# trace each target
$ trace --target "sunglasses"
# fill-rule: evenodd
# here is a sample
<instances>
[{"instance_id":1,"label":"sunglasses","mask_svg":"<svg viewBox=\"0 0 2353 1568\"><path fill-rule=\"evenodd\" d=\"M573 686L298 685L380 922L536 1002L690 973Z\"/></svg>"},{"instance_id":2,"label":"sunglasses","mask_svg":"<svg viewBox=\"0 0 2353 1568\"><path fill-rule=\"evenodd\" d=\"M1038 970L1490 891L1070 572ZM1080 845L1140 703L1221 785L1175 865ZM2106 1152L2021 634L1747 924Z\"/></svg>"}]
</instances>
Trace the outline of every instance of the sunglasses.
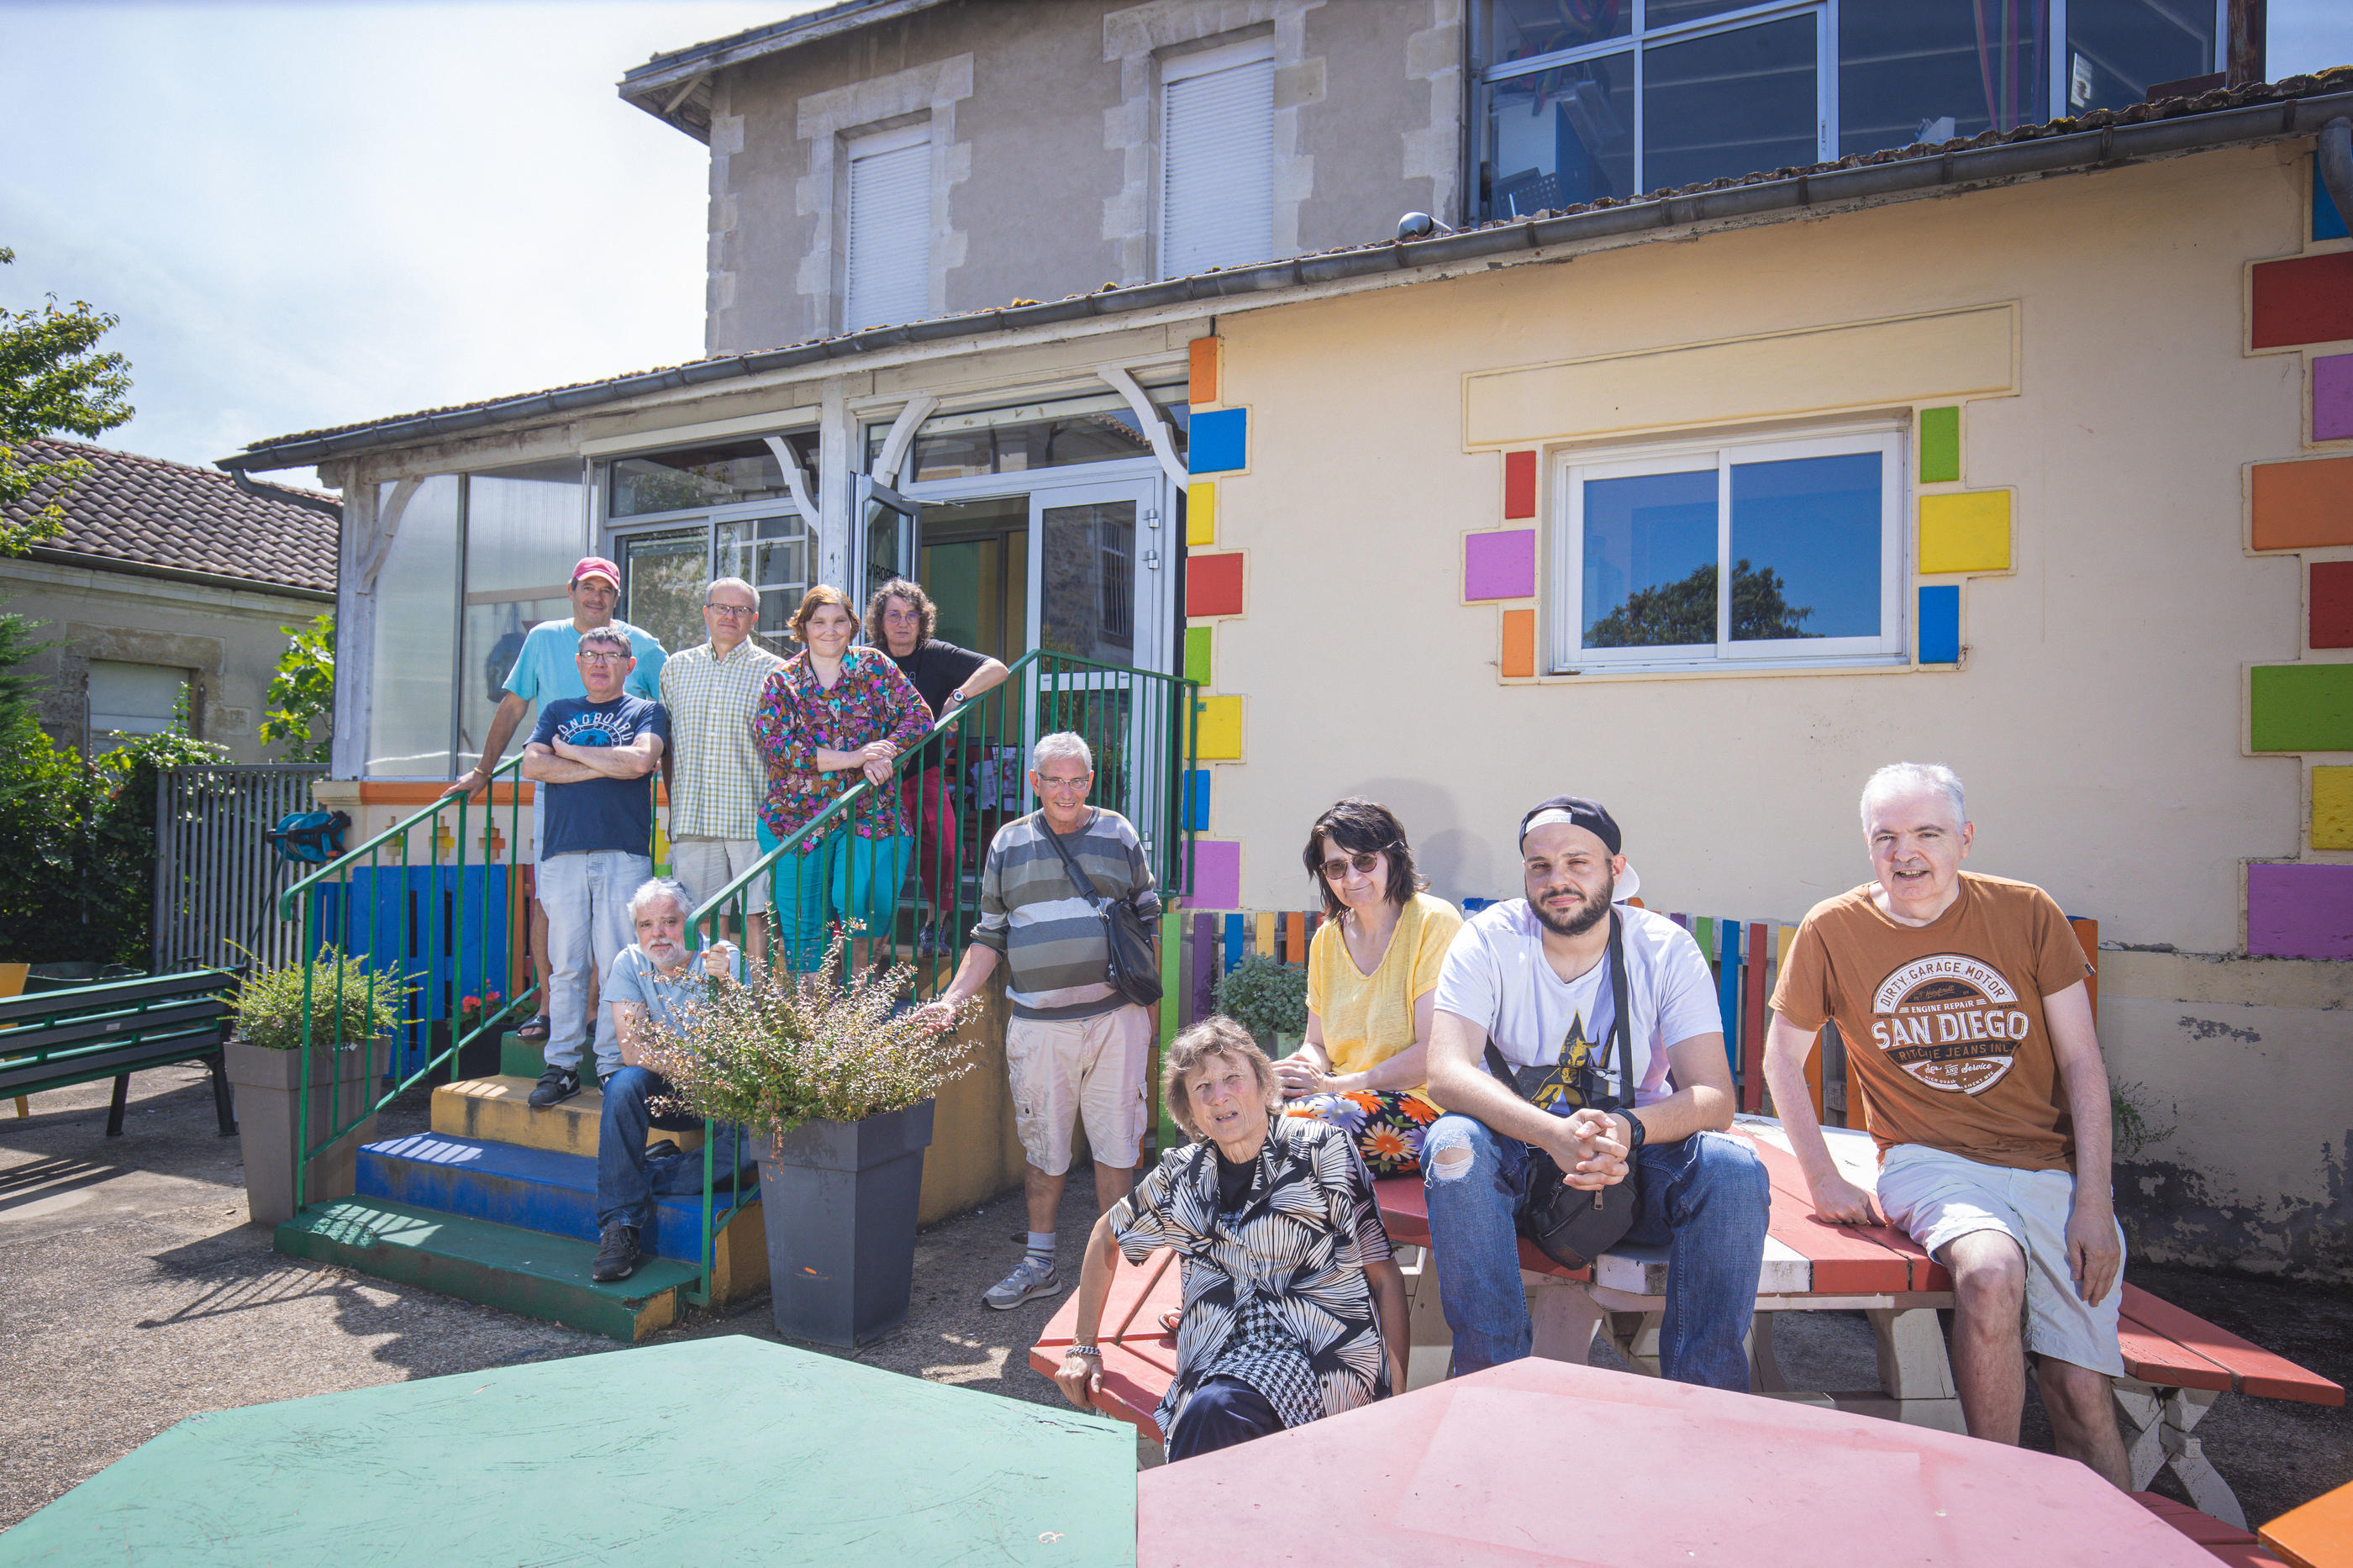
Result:
<instances>
[{"instance_id":1,"label":"sunglasses","mask_svg":"<svg viewBox=\"0 0 2353 1568\"><path fill-rule=\"evenodd\" d=\"M1384 851L1369 853L1353 853L1344 857L1335 857L1321 863L1319 869L1324 877L1334 881L1340 880L1352 868L1359 876L1369 876L1375 869Z\"/></svg>"}]
</instances>

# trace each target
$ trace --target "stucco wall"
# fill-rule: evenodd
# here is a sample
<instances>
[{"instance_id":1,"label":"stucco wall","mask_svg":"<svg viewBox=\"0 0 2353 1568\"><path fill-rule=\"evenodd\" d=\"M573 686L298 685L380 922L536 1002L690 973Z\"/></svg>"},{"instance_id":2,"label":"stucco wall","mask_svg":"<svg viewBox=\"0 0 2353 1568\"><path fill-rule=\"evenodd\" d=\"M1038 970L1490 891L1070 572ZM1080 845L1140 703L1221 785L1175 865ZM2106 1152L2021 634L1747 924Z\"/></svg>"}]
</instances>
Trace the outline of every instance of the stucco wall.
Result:
<instances>
[{"instance_id":1,"label":"stucco wall","mask_svg":"<svg viewBox=\"0 0 2353 1568\"><path fill-rule=\"evenodd\" d=\"M1215 767L1210 837L1240 842L1244 907L1310 908L1295 856L1305 823L1335 797L1364 793L1399 810L1437 891L1451 899L1516 891L1512 826L1529 803L1562 789L1599 796L1618 814L1651 907L1783 921L1869 876L1852 802L1871 768L1899 757L1947 762L1966 778L1979 838L1971 868L2036 880L2123 947L2242 953L2243 862L2299 853L2303 817L2299 760L2246 755L2245 665L2299 657L2301 563L2244 548L2242 465L2298 451L2303 360L2244 353L2246 265L2303 244L2305 146L2253 149L1726 232L1222 320L1224 404L1249 409L1249 467L1217 479L1215 547L1247 554L1246 613L1214 625L1214 692L1241 696L1241 760ZM1879 411L1910 420L1931 401L1962 407L1964 487L2013 494L2012 570L1968 580L1958 668L1758 676L1502 679L1496 605L1463 604L1464 532L1498 527L1502 452L1466 449L1465 378L1476 373L2012 301L2018 314L2013 391L1957 399L1932 365L1856 363ZM2212 1260L2350 1274L2342 1164L2353 1112L2353 965L2239 959L2256 974L2306 973L2295 1004L2184 1005L2197 987L2152 960L2108 998L2103 1024L2117 1072L2179 1110L2180 1131L2136 1166L2137 1203L2168 1215L2149 1242ZM1800 346L1783 355L1715 356L1689 384L1684 426L1737 409L1736 430L1824 419L1817 367ZM1586 440L1597 450L1640 437L1561 426L1539 446L1539 584L1550 545L1553 455Z\"/></svg>"},{"instance_id":2,"label":"stucco wall","mask_svg":"<svg viewBox=\"0 0 2353 1568\"><path fill-rule=\"evenodd\" d=\"M302 625L333 606L326 602L16 560L0 563L0 609L37 623L32 629L34 640L60 644L37 657L28 669L48 682L39 701L42 728L59 744L78 750L82 742L84 676L91 659L157 666L192 673L202 700L192 728L198 738L226 744L235 763L261 763L286 760L259 739L268 686L287 640L280 626Z\"/></svg>"},{"instance_id":3,"label":"stucco wall","mask_svg":"<svg viewBox=\"0 0 2353 1568\"><path fill-rule=\"evenodd\" d=\"M1461 0L1164 0L1126 6L1092 0L956 0L723 72L713 85L708 346L714 354L771 348L839 330L841 139L926 116L936 121L933 307L939 314L1063 296L1151 277L1150 209L1157 88L1153 54L1208 39L1271 31L1277 40L1275 176L1280 252L1386 237L1403 210L1456 205Z\"/></svg>"}]
</instances>

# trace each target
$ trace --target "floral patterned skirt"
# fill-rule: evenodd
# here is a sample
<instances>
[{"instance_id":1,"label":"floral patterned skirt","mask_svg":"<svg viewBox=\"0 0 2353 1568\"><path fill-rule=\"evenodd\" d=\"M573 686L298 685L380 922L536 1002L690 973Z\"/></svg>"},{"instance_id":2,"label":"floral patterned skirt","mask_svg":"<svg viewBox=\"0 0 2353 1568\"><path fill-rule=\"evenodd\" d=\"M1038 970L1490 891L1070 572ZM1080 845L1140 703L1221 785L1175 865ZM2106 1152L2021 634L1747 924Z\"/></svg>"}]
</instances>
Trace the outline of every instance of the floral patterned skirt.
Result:
<instances>
[{"instance_id":1,"label":"floral patterned skirt","mask_svg":"<svg viewBox=\"0 0 2353 1568\"><path fill-rule=\"evenodd\" d=\"M1282 1109L1289 1116L1318 1120L1338 1126L1354 1139L1362 1158L1374 1179L1419 1175L1423 1133L1440 1113L1429 1100L1410 1092L1359 1090L1310 1095L1287 1101Z\"/></svg>"}]
</instances>

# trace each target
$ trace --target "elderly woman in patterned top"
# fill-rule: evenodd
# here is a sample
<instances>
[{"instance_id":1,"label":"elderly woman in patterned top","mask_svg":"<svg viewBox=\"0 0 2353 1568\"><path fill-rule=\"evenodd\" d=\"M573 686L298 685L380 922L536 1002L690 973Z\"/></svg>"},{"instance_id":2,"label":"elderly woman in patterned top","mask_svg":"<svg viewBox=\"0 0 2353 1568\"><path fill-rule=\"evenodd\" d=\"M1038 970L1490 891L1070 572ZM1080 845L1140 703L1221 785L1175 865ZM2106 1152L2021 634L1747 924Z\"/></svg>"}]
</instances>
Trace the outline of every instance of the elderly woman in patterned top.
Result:
<instances>
[{"instance_id":1,"label":"elderly woman in patterned top","mask_svg":"<svg viewBox=\"0 0 2353 1568\"><path fill-rule=\"evenodd\" d=\"M1166 1153L1132 1194L1099 1220L1084 1254L1074 1336L1055 1380L1072 1403L1090 1408L1102 1385L1101 1352L1094 1341L1118 1254L1135 1266L1155 1248L1173 1247L1181 1257L1183 1305L1177 1329L1176 1373L1155 1415L1173 1462L1356 1407L1404 1386L1408 1305L1365 1165L1346 1131L1326 1121L1281 1116L1273 1067L1241 1026L1219 1016L1183 1032L1170 1048L1164 1093L1173 1117L1197 1141Z\"/></svg>"},{"instance_id":2,"label":"elderly woman in patterned top","mask_svg":"<svg viewBox=\"0 0 2353 1568\"><path fill-rule=\"evenodd\" d=\"M756 838L764 853L789 838L862 780L877 786L777 862L773 876L773 900L786 963L795 971L813 971L822 960L828 918L855 921L875 936L889 931L913 840L892 777L894 759L929 731L934 715L912 681L886 654L849 645L859 620L846 593L822 584L809 589L788 626L802 649L769 676L754 713L754 734L767 768L768 788L756 820ZM866 940L855 943L852 963L866 963Z\"/></svg>"}]
</instances>

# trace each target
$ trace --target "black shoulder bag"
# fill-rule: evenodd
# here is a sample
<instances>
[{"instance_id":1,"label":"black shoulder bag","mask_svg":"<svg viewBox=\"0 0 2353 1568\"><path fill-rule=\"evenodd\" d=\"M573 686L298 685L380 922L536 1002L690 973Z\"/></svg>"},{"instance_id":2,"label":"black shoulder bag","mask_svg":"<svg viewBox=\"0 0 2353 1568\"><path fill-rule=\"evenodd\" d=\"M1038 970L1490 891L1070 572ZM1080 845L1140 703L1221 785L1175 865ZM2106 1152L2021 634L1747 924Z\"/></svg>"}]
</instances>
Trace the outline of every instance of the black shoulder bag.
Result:
<instances>
[{"instance_id":1,"label":"black shoulder bag","mask_svg":"<svg viewBox=\"0 0 2353 1568\"><path fill-rule=\"evenodd\" d=\"M1588 1192L1570 1185L1548 1151L1532 1149L1529 1197L1519 1217L1518 1229L1551 1259L1569 1268L1587 1268L1598 1256L1623 1238L1634 1221L1639 1206L1639 1170L1630 1155L1628 1175L1617 1184ZM1612 988L1613 1022L1601 1071L1589 1066L1579 1072L1584 1107L1631 1115L1635 1101L1630 1047L1630 1002L1622 948L1621 916L1613 906L1608 951L1609 981ZM1484 1055L1491 1074L1515 1095L1520 1093L1511 1068L1491 1039ZM1620 1093L1616 1097L1601 1092L1609 1072L1615 1072Z\"/></svg>"},{"instance_id":2,"label":"black shoulder bag","mask_svg":"<svg viewBox=\"0 0 2353 1568\"><path fill-rule=\"evenodd\" d=\"M1161 1000L1163 989L1147 927L1130 899L1109 900L1098 891L1041 811L1038 827L1055 848L1075 889L1091 903L1103 922L1108 956L1105 981L1113 991L1129 1003L1148 1007Z\"/></svg>"}]
</instances>

